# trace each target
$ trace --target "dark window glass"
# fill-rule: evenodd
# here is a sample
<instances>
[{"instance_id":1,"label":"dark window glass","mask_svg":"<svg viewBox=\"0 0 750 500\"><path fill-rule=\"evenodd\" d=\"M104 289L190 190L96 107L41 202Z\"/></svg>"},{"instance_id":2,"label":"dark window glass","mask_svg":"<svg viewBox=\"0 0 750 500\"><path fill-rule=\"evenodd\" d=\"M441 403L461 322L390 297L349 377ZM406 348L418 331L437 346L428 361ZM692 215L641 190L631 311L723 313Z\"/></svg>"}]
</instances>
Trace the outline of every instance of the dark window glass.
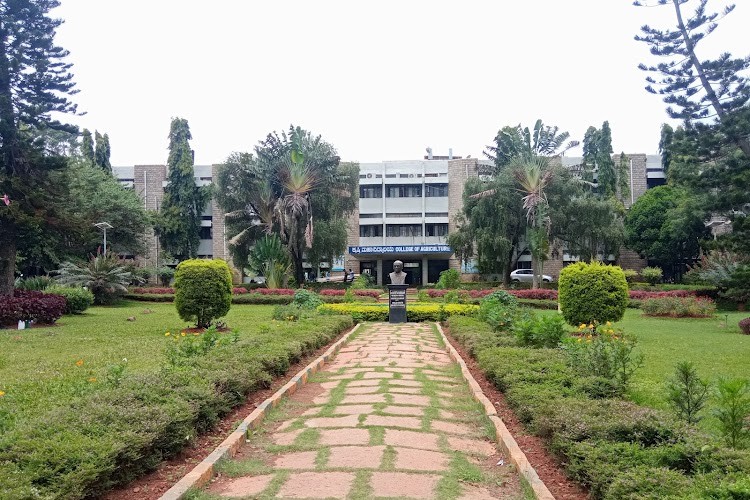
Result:
<instances>
[{"instance_id":1,"label":"dark window glass","mask_svg":"<svg viewBox=\"0 0 750 500\"><path fill-rule=\"evenodd\" d=\"M447 236L448 232L448 224L426 224L425 226L426 236Z\"/></svg>"},{"instance_id":2,"label":"dark window glass","mask_svg":"<svg viewBox=\"0 0 750 500\"><path fill-rule=\"evenodd\" d=\"M382 186L378 185L370 186L360 186L360 198L382 198Z\"/></svg>"},{"instance_id":3,"label":"dark window glass","mask_svg":"<svg viewBox=\"0 0 750 500\"><path fill-rule=\"evenodd\" d=\"M422 226L418 224L389 224L386 228L386 235L389 237L409 237L422 236Z\"/></svg>"},{"instance_id":4,"label":"dark window glass","mask_svg":"<svg viewBox=\"0 0 750 500\"><path fill-rule=\"evenodd\" d=\"M360 225L360 237L382 237L382 225Z\"/></svg>"},{"instance_id":5,"label":"dark window glass","mask_svg":"<svg viewBox=\"0 0 750 500\"><path fill-rule=\"evenodd\" d=\"M200 239L212 239L212 228L210 227L201 227L200 232Z\"/></svg>"},{"instance_id":6,"label":"dark window glass","mask_svg":"<svg viewBox=\"0 0 750 500\"><path fill-rule=\"evenodd\" d=\"M425 184L425 197L448 197L448 184Z\"/></svg>"}]
</instances>

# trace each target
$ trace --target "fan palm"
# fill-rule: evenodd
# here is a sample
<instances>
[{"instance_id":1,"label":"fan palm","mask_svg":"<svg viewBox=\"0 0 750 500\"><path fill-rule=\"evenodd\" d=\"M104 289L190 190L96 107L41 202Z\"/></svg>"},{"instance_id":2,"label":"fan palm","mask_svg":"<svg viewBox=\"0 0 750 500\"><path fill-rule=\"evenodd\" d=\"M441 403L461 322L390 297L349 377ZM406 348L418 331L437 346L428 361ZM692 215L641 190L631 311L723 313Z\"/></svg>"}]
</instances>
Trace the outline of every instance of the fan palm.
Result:
<instances>
[{"instance_id":1,"label":"fan palm","mask_svg":"<svg viewBox=\"0 0 750 500\"><path fill-rule=\"evenodd\" d=\"M56 281L61 284L86 287L94 294L95 304L110 304L127 292L127 286L131 279L131 273L122 265L118 259L105 252L92 257L86 265L78 265L71 262L63 263L57 273Z\"/></svg>"}]
</instances>

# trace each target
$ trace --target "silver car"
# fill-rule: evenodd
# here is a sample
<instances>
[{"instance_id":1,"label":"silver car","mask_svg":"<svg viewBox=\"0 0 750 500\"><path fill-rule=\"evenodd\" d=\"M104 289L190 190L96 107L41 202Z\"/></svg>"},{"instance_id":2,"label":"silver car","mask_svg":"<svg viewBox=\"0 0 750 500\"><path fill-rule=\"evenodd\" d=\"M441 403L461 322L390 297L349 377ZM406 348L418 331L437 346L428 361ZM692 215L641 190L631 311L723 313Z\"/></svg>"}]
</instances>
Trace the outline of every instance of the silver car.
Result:
<instances>
[{"instance_id":1,"label":"silver car","mask_svg":"<svg viewBox=\"0 0 750 500\"><path fill-rule=\"evenodd\" d=\"M533 271L530 269L518 269L510 273L510 278L512 282L533 282ZM547 275L542 275L542 282L552 282L553 280L551 276Z\"/></svg>"}]
</instances>

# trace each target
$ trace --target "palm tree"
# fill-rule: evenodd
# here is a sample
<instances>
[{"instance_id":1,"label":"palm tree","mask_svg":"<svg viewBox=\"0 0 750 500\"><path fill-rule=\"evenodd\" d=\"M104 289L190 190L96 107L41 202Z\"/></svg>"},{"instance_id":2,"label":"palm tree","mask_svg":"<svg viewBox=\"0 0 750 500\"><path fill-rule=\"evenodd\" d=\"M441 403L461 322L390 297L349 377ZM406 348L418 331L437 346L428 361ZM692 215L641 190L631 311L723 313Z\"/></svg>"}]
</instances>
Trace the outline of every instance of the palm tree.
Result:
<instances>
[{"instance_id":1,"label":"palm tree","mask_svg":"<svg viewBox=\"0 0 750 500\"><path fill-rule=\"evenodd\" d=\"M86 265L79 265L69 262L63 263L58 271L59 275L55 278L57 282L63 285L81 286L88 288L94 295L96 305L110 304L127 292L127 286L131 280L131 274L116 258L105 252L92 257Z\"/></svg>"}]
</instances>

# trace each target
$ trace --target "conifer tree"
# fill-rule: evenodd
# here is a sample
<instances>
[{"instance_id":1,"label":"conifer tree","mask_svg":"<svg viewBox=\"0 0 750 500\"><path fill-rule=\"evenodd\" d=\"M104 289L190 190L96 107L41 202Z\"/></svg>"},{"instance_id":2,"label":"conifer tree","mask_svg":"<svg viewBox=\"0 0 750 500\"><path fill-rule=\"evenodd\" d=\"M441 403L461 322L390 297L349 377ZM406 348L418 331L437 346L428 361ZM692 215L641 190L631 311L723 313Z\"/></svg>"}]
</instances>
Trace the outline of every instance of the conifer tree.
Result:
<instances>
[{"instance_id":1,"label":"conifer tree","mask_svg":"<svg viewBox=\"0 0 750 500\"><path fill-rule=\"evenodd\" d=\"M174 118L171 123L169 138L168 175L168 183L160 212L157 230L163 249L180 261L196 257L200 240L201 216L210 193L205 188L196 186L194 175L193 153L188 142L192 138L187 120L180 118Z\"/></svg>"},{"instance_id":2,"label":"conifer tree","mask_svg":"<svg viewBox=\"0 0 750 500\"><path fill-rule=\"evenodd\" d=\"M95 158L94 145L91 133L88 129L83 129L82 133L81 154L86 163L92 167L95 163Z\"/></svg>"},{"instance_id":3,"label":"conifer tree","mask_svg":"<svg viewBox=\"0 0 750 500\"><path fill-rule=\"evenodd\" d=\"M110 147L108 134L101 135L95 130L96 149L95 147L95 162L97 166L107 172L112 172L112 169L110 161Z\"/></svg>"},{"instance_id":4,"label":"conifer tree","mask_svg":"<svg viewBox=\"0 0 750 500\"><path fill-rule=\"evenodd\" d=\"M55 221L55 201L66 194L49 179L51 173L67 166L65 158L49 154L39 147L35 140L45 129L66 129L73 133L76 127L66 126L51 117L51 113L76 113L76 106L68 99L75 91L70 66L64 60L68 52L54 44L55 30L63 21L48 17L49 11L60 5L58 0L16 0L0 2L0 192L7 196L11 204L0 206L0 296L12 294L18 242L23 231L29 228L46 228Z\"/></svg>"}]
</instances>

